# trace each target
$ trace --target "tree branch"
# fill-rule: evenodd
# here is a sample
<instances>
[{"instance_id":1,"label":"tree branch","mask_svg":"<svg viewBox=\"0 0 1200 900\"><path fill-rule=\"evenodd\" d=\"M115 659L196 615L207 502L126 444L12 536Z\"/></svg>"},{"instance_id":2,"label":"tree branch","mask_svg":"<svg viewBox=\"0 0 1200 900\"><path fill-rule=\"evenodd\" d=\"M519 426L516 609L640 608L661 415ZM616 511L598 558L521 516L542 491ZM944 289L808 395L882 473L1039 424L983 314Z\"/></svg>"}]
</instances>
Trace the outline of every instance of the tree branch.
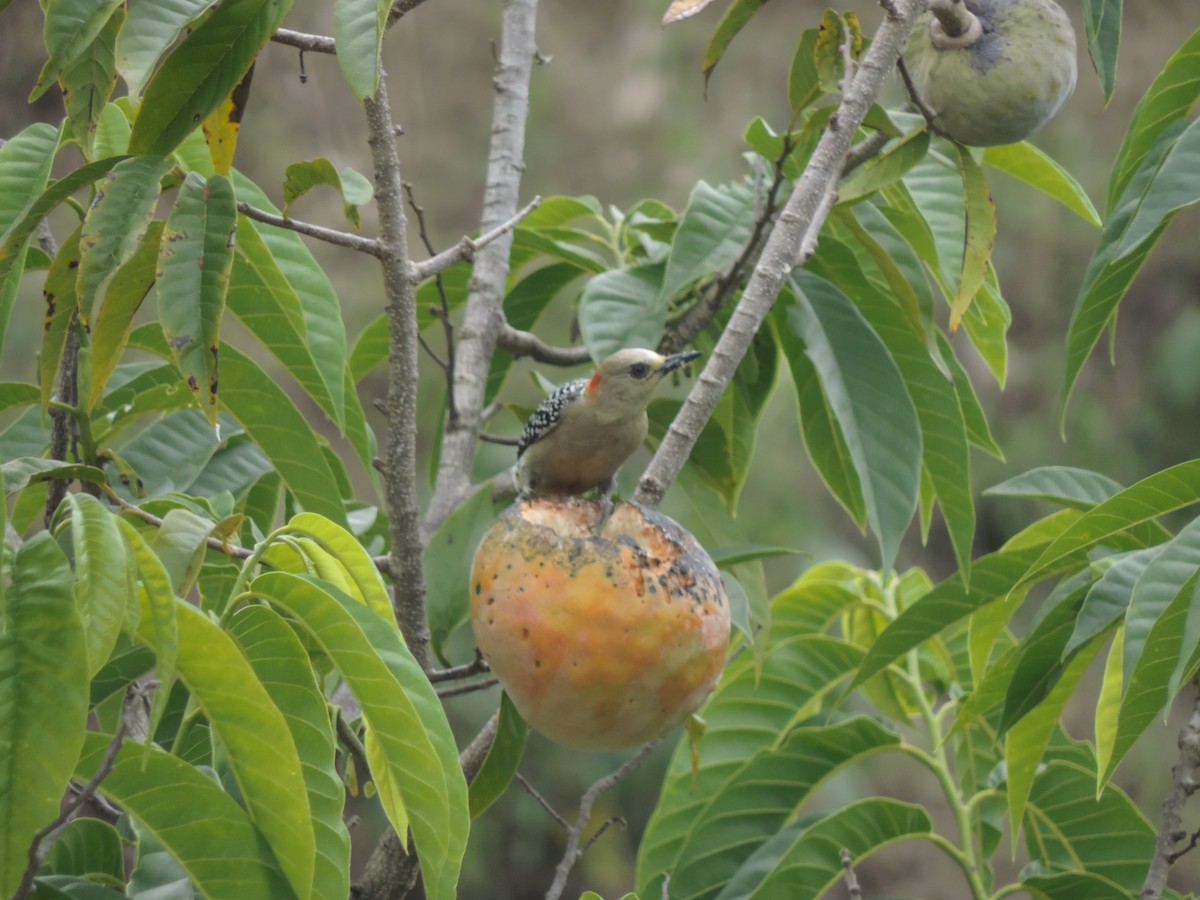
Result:
<instances>
[{"instance_id":1,"label":"tree branch","mask_svg":"<svg viewBox=\"0 0 1200 900\"><path fill-rule=\"evenodd\" d=\"M256 208L245 202L238 202L237 210L250 219L293 231L331 244L365 253L380 258L385 253L378 240L309 223L278 215Z\"/></svg>"},{"instance_id":2,"label":"tree branch","mask_svg":"<svg viewBox=\"0 0 1200 900\"><path fill-rule=\"evenodd\" d=\"M863 894L854 869L851 854L847 848L842 848L839 852L839 856L844 872L843 878L846 884L849 900L863 900Z\"/></svg>"},{"instance_id":3,"label":"tree branch","mask_svg":"<svg viewBox=\"0 0 1200 900\"><path fill-rule=\"evenodd\" d=\"M748 284L697 383L680 410L641 479L634 500L656 507L683 465L792 269L804 262L804 250L812 248L828 211L856 131L897 60L922 4L921 0L897 0L884 18L805 169L770 234Z\"/></svg>"},{"instance_id":4,"label":"tree branch","mask_svg":"<svg viewBox=\"0 0 1200 900\"><path fill-rule=\"evenodd\" d=\"M1182 811L1189 797L1200 787L1195 780L1195 773L1200 764L1200 682L1193 682L1194 695L1191 715L1181 730L1178 741L1179 756L1171 771L1171 785L1164 800L1162 818L1156 837L1155 850L1138 900L1159 900L1166 886L1171 865L1182 854L1175 850L1176 845L1189 836L1182 824Z\"/></svg>"},{"instance_id":5,"label":"tree branch","mask_svg":"<svg viewBox=\"0 0 1200 900\"><path fill-rule=\"evenodd\" d=\"M417 394L419 351L415 283L409 275L411 265L407 243L407 223L394 124L387 95L385 74L381 71L377 94L364 103L373 164L380 233L378 241L387 306L386 311L389 332L387 413L388 424L382 469L391 543L388 566L393 578L393 604L403 636L416 661L427 671L431 666L430 635L426 614L416 468Z\"/></svg>"},{"instance_id":6,"label":"tree branch","mask_svg":"<svg viewBox=\"0 0 1200 900\"><path fill-rule=\"evenodd\" d=\"M474 261L478 251L501 237L508 235L518 223L532 212L541 203L541 197L535 196L527 205L503 222L475 239L465 235L452 247L427 259L413 264L412 277L418 282L443 272L457 263Z\"/></svg>"},{"instance_id":7,"label":"tree branch","mask_svg":"<svg viewBox=\"0 0 1200 900\"><path fill-rule=\"evenodd\" d=\"M613 772L592 784L581 798L579 814L575 822L568 830L568 840L564 854L556 869L555 877L545 896L545 900L558 900L562 894L571 869L589 844L581 846L582 834L590 820L592 808L597 798L637 769L664 738L660 737L643 745L637 753ZM612 823L610 819L603 828Z\"/></svg>"},{"instance_id":8,"label":"tree branch","mask_svg":"<svg viewBox=\"0 0 1200 900\"><path fill-rule=\"evenodd\" d=\"M586 347L556 347L543 342L538 336L530 332L517 329L504 322L497 333L497 346L506 351L516 358L529 357L543 364L567 367L583 364L592 361Z\"/></svg>"},{"instance_id":9,"label":"tree branch","mask_svg":"<svg viewBox=\"0 0 1200 900\"><path fill-rule=\"evenodd\" d=\"M71 820L78 809L94 797L100 785L113 768L127 732L125 707L134 701L134 695L141 692L132 684L127 691L120 720L95 774L63 803L58 816L35 834L28 852L29 861L16 891L12 896L12 900L24 900L32 891L34 880L55 835Z\"/></svg>"},{"instance_id":10,"label":"tree branch","mask_svg":"<svg viewBox=\"0 0 1200 900\"><path fill-rule=\"evenodd\" d=\"M435 488L424 520L425 533L430 535L471 490L471 472L478 441L488 373L503 319L502 303L509 266L511 231L505 231L477 253L459 336L453 386L458 420L444 429ZM526 122L529 104L529 83L536 56L535 31L537 0L506 0L494 85L493 119L480 231L484 236L515 218L522 174Z\"/></svg>"},{"instance_id":11,"label":"tree branch","mask_svg":"<svg viewBox=\"0 0 1200 900\"><path fill-rule=\"evenodd\" d=\"M336 43L334 38L325 35L309 34L288 29L278 29L271 37L272 42L294 47L302 51L323 53L332 55L336 53ZM390 9L384 28L390 28L406 14L422 4L426 0L397 0Z\"/></svg>"}]
</instances>

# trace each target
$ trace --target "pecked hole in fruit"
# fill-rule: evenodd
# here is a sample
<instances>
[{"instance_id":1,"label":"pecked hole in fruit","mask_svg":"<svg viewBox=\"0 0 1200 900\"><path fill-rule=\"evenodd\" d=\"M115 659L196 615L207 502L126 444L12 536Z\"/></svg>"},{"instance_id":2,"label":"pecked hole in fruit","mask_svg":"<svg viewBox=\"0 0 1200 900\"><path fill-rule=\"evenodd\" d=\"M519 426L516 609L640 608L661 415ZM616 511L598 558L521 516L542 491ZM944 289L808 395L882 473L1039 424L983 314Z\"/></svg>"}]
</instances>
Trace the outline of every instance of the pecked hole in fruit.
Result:
<instances>
[{"instance_id":1,"label":"pecked hole in fruit","mask_svg":"<svg viewBox=\"0 0 1200 900\"><path fill-rule=\"evenodd\" d=\"M482 586L481 582L476 582L475 587L475 591L476 595L480 594L482 590Z\"/></svg>"},{"instance_id":2,"label":"pecked hole in fruit","mask_svg":"<svg viewBox=\"0 0 1200 900\"><path fill-rule=\"evenodd\" d=\"M524 640L528 640L530 633L528 626L522 629L522 637Z\"/></svg>"}]
</instances>

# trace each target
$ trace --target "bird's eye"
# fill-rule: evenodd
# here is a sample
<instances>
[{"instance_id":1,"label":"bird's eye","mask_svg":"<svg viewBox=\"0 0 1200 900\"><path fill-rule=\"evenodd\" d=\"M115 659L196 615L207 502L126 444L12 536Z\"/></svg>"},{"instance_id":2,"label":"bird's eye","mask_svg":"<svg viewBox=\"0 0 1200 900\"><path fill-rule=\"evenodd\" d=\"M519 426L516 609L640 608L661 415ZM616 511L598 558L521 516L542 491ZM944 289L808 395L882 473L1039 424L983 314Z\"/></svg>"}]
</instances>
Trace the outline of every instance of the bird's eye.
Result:
<instances>
[{"instance_id":1,"label":"bird's eye","mask_svg":"<svg viewBox=\"0 0 1200 900\"><path fill-rule=\"evenodd\" d=\"M635 363L629 367L629 372L631 376L637 379L642 379L646 377L650 374L650 368L648 364L644 363Z\"/></svg>"}]
</instances>

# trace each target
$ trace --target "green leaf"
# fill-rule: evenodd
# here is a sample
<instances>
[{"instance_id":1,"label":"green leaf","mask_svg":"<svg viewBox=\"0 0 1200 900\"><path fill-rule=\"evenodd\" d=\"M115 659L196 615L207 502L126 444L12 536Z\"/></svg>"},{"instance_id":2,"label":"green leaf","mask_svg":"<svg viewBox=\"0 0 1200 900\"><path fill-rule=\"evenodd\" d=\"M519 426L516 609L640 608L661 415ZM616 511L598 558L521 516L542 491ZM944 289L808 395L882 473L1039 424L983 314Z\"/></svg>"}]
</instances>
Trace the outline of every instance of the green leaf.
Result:
<instances>
[{"instance_id":1,"label":"green leaf","mask_svg":"<svg viewBox=\"0 0 1200 900\"><path fill-rule=\"evenodd\" d=\"M1176 53L1167 61L1137 105L1112 168L1108 188L1108 211L1112 212L1134 176L1157 143L1161 135L1184 118L1200 96L1200 29L1191 34ZM1092 3L1120 4L1120 0L1087 0Z\"/></svg>"},{"instance_id":2,"label":"green leaf","mask_svg":"<svg viewBox=\"0 0 1200 900\"><path fill-rule=\"evenodd\" d=\"M976 559L972 564L970 586L965 585L959 573L934 586L931 591L902 613L887 627L867 653L855 682L860 684L884 668L904 653L986 605L1007 595L1017 584L1032 562L1037 559L1046 544L1040 543L1029 546L1000 550Z\"/></svg>"},{"instance_id":3,"label":"green leaf","mask_svg":"<svg viewBox=\"0 0 1200 900\"><path fill-rule=\"evenodd\" d=\"M170 161L161 157L149 156L129 159L119 163L105 176L86 215L81 234L81 256L78 274L77 296L80 319L86 325L91 322L96 299L121 267L133 254L142 242L159 197L162 179L171 167Z\"/></svg>"},{"instance_id":4,"label":"green leaf","mask_svg":"<svg viewBox=\"0 0 1200 900\"><path fill-rule=\"evenodd\" d=\"M1130 608L1127 619L1137 625L1138 634L1146 633L1132 653L1126 643L1122 648L1122 660L1126 667L1126 673L1120 684L1124 687L1116 717L1116 725L1098 784L1105 785L1134 742L1158 715L1168 713L1177 688L1178 669L1187 619L1196 603L1198 578L1194 569L1192 575L1176 589L1166 605L1152 622L1147 621L1153 611Z\"/></svg>"},{"instance_id":5,"label":"green leaf","mask_svg":"<svg viewBox=\"0 0 1200 900\"><path fill-rule=\"evenodd\" d=\"M291 8L294 0L224 0L173 49L149 81L133 126L129 147L132 153L166 155L173 151L207 116L223 102L242 79L260 51Z\"/></svg>"},{"instance_id":6,"label":"green leaf","mask_svg":"<svg viewBox=\"0 0 1200 900\"><path fill-rule=\"evenodd\" d=\"M1099 243L1085 271L1069 324L1064 357L1064 374L1060 397L1060 429L1064 426L1068 400L1085 362L1098 341L1103 330L1113 322L1117 307L1145 259L1165 228L1170 216L1152 224L1152 230L1136 244L1127 245L1123 238L1138 218L1143 198L1153 190L1155 180L1166 159L1171 155L1182 130L1182 123L1176 123L1160 133L1154 146L1148 150L1110 214ZM1151 223L1143 216L1138 231ZM1193 142L1200 130L1191 127Z\"/></svg>"},{"instance_id":7,"label":"green leaf","mask_svg":"<svg viewBox=\"0 0 1200 900\"><path fill-rule=\"evenodd\" d=\"M160 56L176 41L183 30L213 4L215 0L139 0L130 4L127 18L116 43L116 61L118 70L128 86L129 96L136 98L142 90Z\"/></svg>"},{"instance_id":8,"label":"green leaf","mask_svg":"<svg viewBox=\"0 0 1200 900\"><path fill-rule=\"evenodd\" d=\"M163 222L151 221L138 247L114 275L109 283L91 326L91 365L90 386L85 408L89 413L93 410L126 348L134 317L146 296L155 283L160 243L163 232ZM75 288L73 284L70 295L73 300Z\"/></svg>"},{"instance_id":9,"label":"green leaf","mask_svg":"<svg viewBox=\"0 0 1200 900\"><path fill-rule=\"evenodd\" d=\"M1128 900L1130 894L1108 878L1093 873L1081 871L1071 871L1050 875L1028 875L1022 879L1021 886L1028 890L1035 900Z\"/></svg>"},{"instance_id":10,"label":"green leaf","mask_svg":"<svg viewBox=\"0 0 1200 900\"><path fill-rule=\"evenodd\" d=\"M50 0L45 7L45 20L44 35L45 45L50 57L46 63L30 96L31 102L39 97L57 80L66 68L70 66L85 53L105 27L113 13L122 4L120 0Z\"/></svg>"},{"instance_id":11,"label":"green leaf","mask_svg":"<svg viewBox=\"0 0 1200 900\"><path fill-rule=\"evenodd\" d=\"M133 593L125 544L113 517L100 501L84 493L67 494L66 503L70 509L75 573L74 591L86 634L89 676L95 676L109 659L125 622L127 606Z\"/></svg>"},{"instance_id":12,"label":"green leaf","mask_svg":"<svg viewBox=\"0 0 1200 900\"><path fill-rule=\"evenodd\" d=\"M315 836L299 754L286 720L230 636L193 607L180 602L176 606L178 631L177 672L220 743L250 817L266 839L297 895L306 896L312 882L315 858Z\"/></svg>"},{"instance_id":13,"label":"green leaf","mask_svg":"<svg viewBox=\"0 0 1200 900\"><path fill-rule=\"evenodd\" d=\"M652 880L665 871L670 873L671 890L679 897L712 896L724 887L756 849L778 832L797 808L828 778L855 761L899 745L899 736L868 717L855 717L837 724L795 728L773 745L742 759L732 758L706 772L705 781L690 792L667 795L654 816L639 861L639 871ZM654 896L654 884L639 877L639 885L646 896Z\"/></svg>"},{"instance_id":14,"label":"green leaf","mask_svg":"<svg viewBox=\"0 0 1200 900\"><path fill-rule=\"evenodd\" d=\"M291 204L301 196L319 185L331 186L342 196L344 216L357 230L361 230L361 217L357 208L367 203L373 198L373 186L365 177L348 166L339 170L326 158L316 158L311 160L290 164L285 171L283 215L287 216ZM380 15L385 18L391 3L386 2L380 2ZM339 61L343 58L341 54L342 45L340 39L337 45L339 52ZM340 7L352 6L354 1L346 2L342 0ZM373 86L366 96L374 95L375 90ZM367 0L369 6L380 0Z\"/></svg>"},{"instance_id":15,"label":"green leaf","mask_svg":"<svg viewBox=\"0 0 1200 900\"><path fill-rule=\"evenodd\" d=\"M61 72L59 79L71 132L86 159L94 159L94 141L99 115L112 93L117 79L114 54L116 39L125 19L125 5L118 5L96 37L72 63Z\"/></svg>"},{"instance_id":16,"label":"green leaf","mask_svg":"<svg viewBox=\"0 0 1200 900\"><path fill-rule=\"evenodd\" d=\"M1064 657L1086 642L1107 631L1124 615L1136 584L1162 548L1155 546L1104 559L1106 564L1112 562L1108 569L1091 587L1080 610L1070 639L1064 648Z\"/></svg>"},{"instance_id":17,"label":"green leaf","mask_svg":"<svg viewBox=\"0 0 1200 900\"><path fill-rule=\"evenodd\" d=\"M1046 548L1023 579L1028 582L1041 577L1068 557L1169 512L1200 501L1200 459L1171 466L1154 474L1119 492L1087 512Z\"/></svg>"},{"instance_id":18,"label":"green leaf","mask_svg":"<svg viewBox=\"0 0 1200 900\"><path fill-rule=\"evenodd\" d=\"M985 177L970 150L956 142L959 171L963 180L963 195L966 237L961 274L951 305L949 328L952 333L958 327L967 308L984 283L996 237L997 226L995 209Z\"/></svg>"},{"instance_id":19,"label":"green leaf","mask_svg":"<svg viewBox=\"0 0 1200 900\"><path fill-rule=\"evenodd\" d=\"M1031 858L1040 862L1043 874L1082 869L1113 881L1133 895L1140 889L1154 845L1154 829L1125 794L1112 787L1096 797L1094 766L1085 767L1072 762L1051 760L1034 782L1024 820L1026 844Z\"/></svg>"},{"instance_id":20,"label":"green leaf","mask_svg":"<svg viewBox=\"0 0 1200 900\"><path fill-rule=\"evenodd\" d=\"M846 849L853 860L858 861L895 842L927 835L932 831L932 821L921 806L884 798L869 798L848 805L821 818L812 817L796 820L780 832L747 861L716 899L755 898L787 897L791 900L817 900L845 875L839 853Z\"/></svg>"},{"instance_id":21,"label":"green leaf","mask_svg":"<svg viewBox=\"0 0 1200 900\"><path fill-rule=\"evenodd\" d=\"M1008 729L1004 736L1004 757L1007 775L1006 797L1011 828L1011 839L1015 847L1026 803L1045 749L1058 725L1066 704L1103 643L1102 638L1094 638L1089 645L1076 654L1063 669L1057 683L1038 703Z\"/></svg>"},{"instance_id":22,"label":"green leaf","mask_svg":"<svg viewBox=\"0 0 1200 900\"><path fill-rule=\"evenodd\" d=\"M106 822L96 819L82 817L73 820L55 837L40 874L73 875L111 883L123 883L125 879L125 866L122 840L116 829Z\"/></svg>"},{"instance_id":23,"label":"green leaf","mask_svg":"<svg viewBox=\"0 0 1200 900\"><path fill-rule=\"evenodd\" d=\"M36 457L27 457L9 460L0 465L3 484L3 492L6 497L23 490L31 484L53 480L67 480L80 479L102 484L107 482L103 471L95 467Z\"/></svg>"},{"instance_id":24,"label":"green leaf","mask_svg":"<svg viewBox=\"0 0 1200 900\"><path fill-rule=\"evenodd\" d=\"M29 849L35 832L54 819L83 744L87 721L88 677L87 646L72 587L73 578L65 555L48 532L40 532L17 549L11 560L11 584L6 588L0 616L0 895L13 895L29 860Z\"/></svg>"},{"instance_id":25,"label":"green leaf","mask_svg":"<svg viewBox=\"0 0 1200 900\"><path fill-rule=\"evenodd\" d=\"M187 175L163 230L158 259L157 295L159 318L175 364L210 424L216 425L220 323L226 300L232 262L237 213L233 186L227 177L215 175L208 179L194 172Z\"/></svg>"},{"instance_id":26,"label":"green leaf","mask_svg":"<svg viewBox=\"0 0 1200 900\"><path fill-rule=\"evenodd\" d=\"M316 852L312 896L316 900L345 900L349 891L350 859L350 835L343 820L344 788L335 765L336 744L327 706L302 643L296 634L279 615L267 607L254 606L241 609L230 619L229 630L274 704L283 715L296 746L311 810Z\"/></svg>"},{"instance_id":27,"label":"green leaf","mask_svg":"<svg viewBox=\"0 0 1200 900\"><path fill-rule=\"evenodd\" d=\"M306 638L320 647L340 672L361 706L364 718L381 747L390 770L389 776L402 793L430 900L449 900L453 897L469 828L467 793L454 741L437 695L394 628L363 605L324 584L306 577L277 572L260 575L251 585L253 592L283 609L304 629Z\"/></svg>"},{"instance_id":28,"label":"green leaf","mask_svg":"<svg viewBox=\"0 0 1200 900\"><path fill-rule=\"evenodd\" d=\"M25 228L14 230L45 188L59 141L59 129L44 123L38 123L23 130L0 147L0 235L5 236L0 248L0 349L3 345L22 273L28 238L40 220L33 221Z\"/></svg>"},{"instance_id":29,"label":"green leaf","mask_svg":"<svg viewBox=\"0 0 1200 900\"><path fill-rule=\"evenodd\" d=\"M808 272L797 270L789 278L797 297L786 309L788 324L804 341L807 354L817 369L859 477L870 526L879 543L884 569L892 566L900 540L915 513L921 454L920 422L896 364L882 341L844 294L828 282Z\"/></svg>"},{"instance_id":30,"label":"green leaf","mask_svg":"<svg viewBox=\"0 0 1200 900\"><path fill-rule=\"evenodd\" d=\"M1137 206L1132 219L1124 229L1114 251L1117 260L1135 250L1164 222L1169 220L1177 211L1200 201L1200 184L1195 176L1200 160L1200 124L1193 122L1170 146L1147 189L1137 200Z\"/></svg>"},{"instance_id":31,"label":"green leaf","mask_svg":"<svg viewBox=\"0 0 1200 900\"><path fill-rule=\"evenodd\" d=\"M775 339L768 329L755 334L750 348L738 366L728 389L724 393L703 429L689 458L689 465L694 466L719 493L731 515L736 513L741 491L745 483L753 457L759 422L776 383L778 368L778 351ZM708 335L697 338L697 348L709 355L711 351Z\"/></svg>"},{"instance_id":32,"label":"green leaf","mask_svg":"<svg viewBox=\"0 0 1200 900\"><path fill-rule=\"evenodd\" d=\"M816 369L805 352L804 343L783 321L778 329L779 339L791 371L796 391L802 437L810 459L826 486L859 528L866 531L867 513L861 485L840 427L834 415ZM779 322L784 317L783 304L776 304L776 318Z\"/></svg>"},{"instance_id":33,"label":"green leaf","mask_svg":"<svg viewBox=\"0 0 1200 900\"><path fill-rule=\"evenodd\" d=\"M183 868L201 896L215 900L243 900L250 897L290 898L296 896L280 871L270 848L243 808L208 775L176 757L152 747L143 755L143 747L128 741L118 751L113 769L100 785L99 792L125 810L160 843ZM91 732L87 737L83 755L75 769L76 778L88 780L97 770L110 742L110 736Z\"/></svg>"},{"instance_id":34,"label":"green leaf","mask_svg":"<svg viewBox=\"0 0 1200 900\"><path fill-rule=\"evenodd\" d=\"M175 508L167 511L162 517L162 524L157 527L150 545L152 550L163 564L170 578L176 596L187 597L194 585L204 558L207 540L217 526L211 518L201 516L185 508Z\"/></svg>"},{"instance_id":35,"label":"green leaf","mask_svg":"<svg viewBox=\"0 0 1200 900\"><path fill-rule=\"evenodd\" d=\"M673 869L697 824L695 814L708 808L708 797L719 795L757 753L768 753L783 743L800 720L843 681L851 676L862 657L861 650L843 641L777 626L759 668L748 653L734 659L700 713L707 725L695 747L699 764L693 772L693 751L686 736L675 747L656 807L639 848L637 867L639 894L659 897L662 873ZM714 810L737 809L753 827L764 828L753 815L754 781L752 777L744 786L746 793L734 791ZM697 849L697 857L715 842L728 857L723 868L731 861L736 865L752 848L740 850L711 827ZM773 809L766 824L768 834L787 816ZM814 760L807 774L817 781L822 763ZM872 728L864 724L852 727L843 736ZM785 598L779 597L774 603L776 610ZM785 599L796 602L797 594Z\"/></svg>"},{"instance_id":36,"label":"green leaf","mask_svg":"<svg viewBox=\"0 0 1200 900\"><path fill-rule=\"evenodd\" d=\"M131 131L130 120L122 107L116 103L108 103L99 111L93 145L93 151L96 158L102 158L126 154L128 150L128 141ZM149 6L153 4L141 3L140 7ZM123 35L126 29L122 29Z\"/></svg>"},{"instance_id":37,"label":"green leaf","mask_svg":"<svg viewBox=\"0 0 1200 900\"><path fill-rule=\"evenodd\" d=\"M1023 142L984 148L982 162L1035 188L1063 205L1097 228L1102 228L1102 220L1082 187L1069 172L1044 152L1032 144Z\"/></svg>"},{"instance_id":38,"label":"green leaf","mask_svg":"<svg viewBox=\"0 0 1200 900\"><path fill-rule=\"evenodd\" d=\"M191 408L168 414L142 431L120 450L121 456L138 481L130 490L134 496L157 496L186 489L207 464L219 446L219 440L200 412Z\"/></svg>"},{"instance_id":39,"label":"green leaf","mask_svg":"<svg viewBox=\"0 0 1200 900\"><path fill-rule=\"evenodd\" d=\"M1087 510L1106 500L1122 489L1122 485L1103 474L1083 469L1064 466L1047 466L1033 469L984 490L984 494L990 496L1021 497L1041 500L1072 509Z\"/></svg>"},{"instance_id":40,"label":"green leaf","mask_svg":"<svg viewBox=\"0 0 1200 900\"><path fill-rule=\"evenodd\" d=\"M48 213L81 188L91 184L120 162L122 158L112 157L87 164L51 184L20 216L4 233L3 242L0 246L0 323L7 329L7 315L21 272L26 242Z\"/></svg>"},{"instance_id":41,"label":"green leaf","mask_svg":"<svg viewBox=\"0 0 1200 900\"><path fill-rule=\"evenodd\" d=\"M343 76L353 95L360 103L373 97L377 90L380 71L380 54L388 14L391 8L391 0L335 0L333 23L337 60Z\"/></svg>"},{"instance_id":42,"label":"green leaf","mask_svg":"<svg viewBox=\"0 0 1200 900\"><path fill-rule=\"evenodd\" d=\"M337 564L340 572L336 578L325 578L338 584L339 588L365 605L385 621L394 622L395 616L389 594L377 567L358 539L346 529L319 515L311 513L297 513L278 534L301 536L311 542Z\"/></svg>"},{"instance_id":43,"label":"green leaf","mask_svg":"<svg viewBox=\"0 0 1200 900\"><path fill-rule=\"evenodd\" d=\"M194 886L186 871L172 855L136 819L130 818L129 822L136 843L136 860L125 890L133 900L195 900L196 895Z\"/></svg>"},{"instance_id":44,"label":"green leaf","mask_svg":"<svg viewBox=\"0 0 1200 900\"><path fill-rule=\"evenodd\" d=\"M789 69L788 82L788 101L794 120L805 109L823 95L815 62L815 56L818 34L817 29L807 29L802 33Z\"/></svg>"},{"instance_id":45,"label":"green leaf","mask_svg":"<svg viewBox=\"0 0 1200 900\"><path fill-rule=\"evenodd\" d=\"M1089 54L1100 81L1106 103L1111 99L1115 85L1118 51L1121 32L1122 0L1083 0L1085 28Z\"/></svg>"},{"instance_id":46,"label":"green leaf","mask_svg":"<svg viewBox=\"0 0 1200 900\"><path fill-rule=\"evenodd\" d=\"M354 422L362 423L362 411L355 392L345 390L346 338L339 299L326 274L296 232L259 223L240 216L238 226L238 251L227 302L230 308L283 363L323 411L349 435ZM275 213L275 208L257 186L241 175L234 177L238 197L261 209ZM354 441L355 450L369 470L372 451L365 441Z\"/></svg>"},{"instance_id":47,"label":"green leaf","mask_svg":"<svg viewBox=\"0 0 1200 900\"><path fill-rule=\"evenodd\" d=\"M856 301L857 308L886 345L899 370L915 409L921 431L922 463L940 503L959 567L968 581L975 526L975 513L970 482L970 463L967 430L953 382L938 368L938 361L931 356L919 323L913 320L918 310L901 307L885 284L885 277L874 281L870 276L875 270L873 259L855 254L850 245L832 237L825 237L811 265Z\"/></svg>"},{"instance_id":48,"label":"green leaf","mask_svg":"<svg viewBox=\"0 0 1200 900\"><path fill-rule=\"evenodd\" d=\"M707 80L722 57L729 44L767 0L734 0L727 8L708 42L703 61L703 71Z\"/></svg>"},{"instance_id":49,"label":"green leaf","mask_svg":"<svg viewBox=\"0 0 1200 900\"><path fill-rule=\"evenodd\" d=\"M898 142L889 146L886 152L873 158L856 170L837 187L837 199L839 203L849 202L867 196L900 179L928 153L931 133L923 129L911 133Z\"/></svg>"},{"instance_id":50,"label":"green leaf","mask_svg":"<svg viewBox=\"0 0 1200 900\"><path fill-rule=\"evenodd\" d=\"M787 547L752 544L739 544L739 545L716 548L709 551L710 556L719 568L727 569L742 563L783 556L794 556L803 555L803 551Z\"/></svg>"},{"instance_id":51,"label":"green leaf","mask_svg":"<svg viewBox=\"0 0 1200 900\"><path fill-rule=\"evenodd\" d=\"M332 471L307 422L284 391L251 360L228 344L222 354L222 405L241 425L273 464L288 488L306 511L317 513L344 527L346 522L344 508Z\"/></svg>"},{"instance_id":52,"label":"green leaf","mask_svg":"<svg viewBox=\"0 0 1200 900\"><path fill-rule=\"evenodd\" d=\"M660 298L664 268L660 263L604 272L593 277L585 285L579 304L578 320L583 339L593 359L600 360L623 348L630 347L652 348L657 346L665 328L666 305Z\"/></svg>"},{"instance_id":53,"label":"green leaf","mask_svg":"<svg viewBox=\"0 0 1200 900\"><path fill-rule=\"evenodd\" d=\"M485 484L462 502L441 524L426 545L423 555L428 613L432 649L444 660L445 641L469 618L470 576L475 550L492 523L494 517L491 487Z\"/></svg>"},{"instance_id":54,"label":"green leaf","mask_svg":"<svg viewBox=\"0 0 1200 900\"><path fill-rule=\"evenodd\" d=\"M480 768L468 787L469 806L471 818L475 819L504 794L514 776L523 754L529 728L520 715L506 693L502 691L496 733Z\"/></svg>"},{"instance_id":55,"label":"green leaf","mask_svg":"<svg viewBox=\"0 0 1200 900\"><path fill-rule=\"evenodd\" d=\"M722 273L742 254L751 236L756 212L756 195L745 181L713 187L700 180L693 189L676 230L659 295L659 305L664 306L686 287L702 279Z\"/></svg>"}]
</instances>

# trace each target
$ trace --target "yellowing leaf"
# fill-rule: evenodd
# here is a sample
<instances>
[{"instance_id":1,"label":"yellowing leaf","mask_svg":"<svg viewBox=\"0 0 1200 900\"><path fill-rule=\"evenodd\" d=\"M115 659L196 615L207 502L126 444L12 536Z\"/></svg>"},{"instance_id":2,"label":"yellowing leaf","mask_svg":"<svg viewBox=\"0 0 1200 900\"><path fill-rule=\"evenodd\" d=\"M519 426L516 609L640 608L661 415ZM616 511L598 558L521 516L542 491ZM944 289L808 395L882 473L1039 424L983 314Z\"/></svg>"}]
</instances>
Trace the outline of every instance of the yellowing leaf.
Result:
<instances>
[{"instance_id":1,"label":"yellowing leaf","mask_svg":"<svg viewBox=\"0 0 1200 900\"><path fill-rule=\"evenodd\" d=\"M241 122L248 99L254 68L253 63L244 77L233 89L229 96L204 119L201 126L216 173L222 175L228 175L231 169Z\"/></svg>"}]
</instances>

